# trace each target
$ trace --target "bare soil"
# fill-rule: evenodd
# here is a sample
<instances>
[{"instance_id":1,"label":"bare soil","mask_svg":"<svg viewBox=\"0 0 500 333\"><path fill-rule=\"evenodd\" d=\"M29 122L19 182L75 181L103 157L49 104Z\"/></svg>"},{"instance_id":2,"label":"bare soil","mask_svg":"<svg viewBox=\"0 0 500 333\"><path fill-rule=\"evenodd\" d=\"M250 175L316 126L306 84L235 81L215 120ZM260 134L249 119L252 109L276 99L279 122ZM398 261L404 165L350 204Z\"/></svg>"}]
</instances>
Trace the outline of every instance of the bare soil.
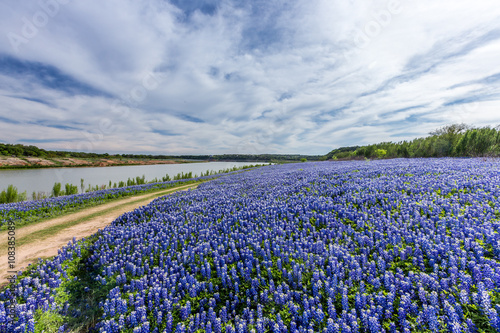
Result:
<instances>
[{"instance_id":1,"label":"bare soil","mask_svg":"<svg viewBox=\"0 0 500 333\"><path fill-rule=\"evenodd\" d=\"M66 158L53 158L25 157L21 158L15 157L0 156L0 167L8 168L9 167L25 167L30 168L42 167L85 167L87 166L100 167L118 165L143 165L166 164L177 164L180 163L173 160L161 160L139 159L112 159L106 158L88 159Z\"/></svg>"},{"instance_id":2,"label":"bare soil","mask_svg":"<svg viewBox=\"0 0 500 333\"><path fill-rule=\"evenodd\" d=\"M25 157L25 159L27 162L26 164L36 165L47 166L55 165L55 163L49 160L44 159L40 158L32 157Z\"/></svg>"},{"instance_id":3,"label":"bare soil","mask_svg":"<svg viewBox=\"0 0 500 333\"><path fill-rule=\"evenodd\" d=\"M22 159L15 157L1 157L0 160L0 166L24 166L29 164L29 163ZM33 165L36 165L36 163L33 163Z\"/></svg>"},{"instance_id":4,"label":"bare soil","mask_svg":"<svg viewBox=\"0 0 500 333\"><path fill-rule=\"evenodd\" d=\"M24 270L29 264L37 262L39 258L45 259L57 255L59 249L67 244L75 237L77 240L91 235L104 228L121 215L140 207L146 205L156 198L173 192L197 188L198 184L189 184L172 189L131 197L90 208L81 211L23 227L16 230L16 271ZM7 230L0 232L0 286L6 285L8 276L7 271L9 271L8 265L7 246L8 239ZM57 229L58 225L63 227L53 233L43 231L53 227ZM72 224L65 227L66 224Z\"/></svg>"},{"instance_id":5,"label":"bare soil","mask_svg":"<svg viewBox=\"0 0 500 333\"><path fill-rule=\"evenodd\" d=\"M89 165L93 164L89 161L81 159L67 158L63 158L65 159L54 159L54 161L56 161L64 166L83 165Z\"/></svg>"}]
</instances>

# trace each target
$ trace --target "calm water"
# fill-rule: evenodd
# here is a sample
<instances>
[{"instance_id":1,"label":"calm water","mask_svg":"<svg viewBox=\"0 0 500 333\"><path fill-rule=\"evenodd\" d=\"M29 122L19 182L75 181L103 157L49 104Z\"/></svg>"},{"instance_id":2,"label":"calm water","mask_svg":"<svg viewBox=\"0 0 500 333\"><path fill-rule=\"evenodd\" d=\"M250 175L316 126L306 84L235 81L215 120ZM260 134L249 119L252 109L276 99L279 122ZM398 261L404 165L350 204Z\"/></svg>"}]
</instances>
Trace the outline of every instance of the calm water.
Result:
<instances>
[{"instance_id":1,"label":"calm water","mask_svg":"<svg viewBox=\"0 0 500 333\"><path fill-rule=\"evenodd\" d=\"M253 164L258 164L258 162L205 162L201 163L174 164L160 165L128 166L104 167L66 168L34 169L0 170L0 191L7 188L11 184L18 188L19 193L26 191L29 199L33 191L40 191L50 193L55 182L60 182L64 190L64 184L69 183L78 186L80 192L80 182L83 177L85 188L89 185L108 185L109 181L119 184L119 181L125 181L129 178L141 177L145 175L146 181L158 178L161 182L161 178L167 174L172 178L179 173L183 172L186 173L191 172L198 175L209 170L220 171L218 170Z\"/></svg>"}]
</instances>

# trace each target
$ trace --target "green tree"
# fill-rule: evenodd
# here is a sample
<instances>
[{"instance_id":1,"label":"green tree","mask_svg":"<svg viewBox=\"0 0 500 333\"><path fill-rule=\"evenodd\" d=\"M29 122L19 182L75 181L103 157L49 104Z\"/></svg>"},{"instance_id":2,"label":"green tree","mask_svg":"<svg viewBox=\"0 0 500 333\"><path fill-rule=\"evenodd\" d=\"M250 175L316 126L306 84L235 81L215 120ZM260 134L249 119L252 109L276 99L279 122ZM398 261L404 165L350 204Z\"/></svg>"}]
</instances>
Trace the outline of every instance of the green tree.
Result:
<instances>
[{"instance_id":1,"label":"green tree","mask_svg":"<svg viewBox=\"0 0 500 333\"><path fill-rule=\"evenodd\" d=\"M476 156L485 156L489 152L490 148L496 144L496 130L488 127L484 127L476 130L477 132L473 145L473 149Z\"/></svg>"},{"instance_id":2,"label":"green tree","mask_svg":"<svg viewBox=\"0 0 500 333\"><path fill-rule=\"evenodd\" d=\"M397 156L408 158L410 155L408 149L409 144L405 141L397 145L396 153L396 157Z\"/></svg>"},{"instance_id":3,"label":"green tree","mask_svg":"<svg viewBox=\"0 0 500 333\"><path fill-rule=\"evenodd\" d=\"M432 156L441 157L448 156L452 153L453 146L451 141L445 138L441 137L438 138L432 142Z\"/></svg>"},{"instance_id":4,"label":"green tree","mask_svg":"<svg viewBox=\"0 0 500 333\"><path fill-rule=\"evenodd\" d=\"M380 159L383 158L385 155L386 157L387 151L383 149L378 149L374 151L376 152L375 153L377 157L378 158Z\"/></svg>"}]
</instances>

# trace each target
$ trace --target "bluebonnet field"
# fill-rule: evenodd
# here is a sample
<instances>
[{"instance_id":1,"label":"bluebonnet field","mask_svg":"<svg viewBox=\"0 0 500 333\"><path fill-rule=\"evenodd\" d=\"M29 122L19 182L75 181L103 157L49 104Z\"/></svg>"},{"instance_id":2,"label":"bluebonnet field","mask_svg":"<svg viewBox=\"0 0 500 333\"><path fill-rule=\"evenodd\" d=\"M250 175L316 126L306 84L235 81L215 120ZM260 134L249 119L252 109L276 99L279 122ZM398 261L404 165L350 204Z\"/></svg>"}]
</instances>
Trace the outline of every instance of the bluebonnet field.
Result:
<instances>
[{"instance_id":1,"label":"bluebonnet field","mask_svg":"<svg viewBox=\"0 0 500 333\"><path fill-rule=\"evenodd\" d=\"M78 290L96 295L100 311L92 323L101 332L363 332L500 332L500 160L484 161L477 159L405 159L378 161L324 162L269 166L204 183L196 190L157 199L149 205L125 214L92 238L68 244L54 259L41 262L35 268L19 277L13 293L7 288L0 295L0 327L9 332L32 332L40 327L46 312L59 316L60 332L67 330L89 311L73 297ZM9 324L6 309L15 304L15 320Z\"/></svg>"},{"instance_id":2,"label":"bluebonnet field","mask_svg":"<svg viewBox=\"0 0 500 333\"><path fill-rule=\"evenodd\" d=\"M98 205L110 200L155 190L166 189L176 186L182 183L187 183L219 177L221 175L211 175L194 178L161 182L115 188L100 190L79 194L56 197L51 197L43 200L23 201L14 203L0 204L0 227L4 226L9 219L15 221L19 224L24 224L40 220L40 218L55 216L54 214L62 213L75 208L80 208Z\"/></svg>"}]
</instances>

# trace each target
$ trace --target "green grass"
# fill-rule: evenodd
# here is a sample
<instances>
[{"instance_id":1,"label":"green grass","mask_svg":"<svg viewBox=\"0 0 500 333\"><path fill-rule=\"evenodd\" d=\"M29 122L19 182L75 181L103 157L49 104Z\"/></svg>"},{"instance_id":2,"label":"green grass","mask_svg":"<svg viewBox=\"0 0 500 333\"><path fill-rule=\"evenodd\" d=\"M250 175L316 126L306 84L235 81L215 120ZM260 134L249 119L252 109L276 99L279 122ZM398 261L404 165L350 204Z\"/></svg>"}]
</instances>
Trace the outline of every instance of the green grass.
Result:
<instances>
[{"instance_id":1,"label":"green grass","mask_svg":"<svg viewBox=\"0 0 500 333\"><path fill-rule=\"evenodd\" d=\"M25 244L30 243L35 240L42 240L55 234L62 230L81 223L96 217L101 216L127 206L150 199L153 199L169 193L175 192L175 189L171 189L167 190L158 191L162 193L153 194L148 197L124 203L120 205L107 209L69 221L65 223L59 224L49 227L43 229L32 233L24 237L17 240L17 246L21 246ZM191 185L195 187L195 184Z\"/></svg>"},{"instance_id":2,"label":"green grass","mask_svg":"<svg viewBox=\"0 0 500 333\"><path fill-rule=\"evenodd\" d=\"M51 310L45 312L41 309L37 309L34 315L34 319L37 321L36 328L36 332L57 332L58 328L64 324L64 317L55 311L49 311Z\"/></svg>"},{"instance_id":3,"label":"green grass","mask_svg":"<svg viewBox=\"0 0 500 333\"><path fill-rule=\"evenodd\" d=\"M103 204L109 203L121 200L131 197L150 193L161 192L172 190L182 186L185 186L191 184L200 184L205 181L182 181L171 187L158 189L152 189L141 192L131 193L130 194L124 193L121 196L112 198L103 198L98 202L92 201L84 202L76 206L69 206L62 209L51 209L45 212L40 212L36 215L30 215L24 216L16 220L16 226L17 228L28 225L40 223L53 218L62 216L88 208L99 206ZM8 226L5 224L0 227L0 231L7 230Z\"/></svg>"},{"instance_id":4,"label":"green grass","mask_svg":"<svg viewBox=\"0 0 500 333\"><path fill-rule=\"evenodd\" d=\"M98 304L104 300L109 292L116 285L112 281L104 286L95 278L99 273L94 265L90 265L88 259L93 253L92 246L99 238L100 234L94 234L88 238L79 242L80 256L75 251L72 258L67 260L60 265L65 269L66 277L61 278L63 281L59 287L55 289L54 300L58 307L54 310L45 311L38 309L34 314L35 328L35 332L45 332L47 333L58 332L60 327L65 324L65 332L80 333L89 332L96 324L102 316L102 311ZM20 275L16 278L16 283L26 276L34 276L33 273L39 265L45 263L42 259L36 263L31 265ZM66 305L67 309L66 313L61 312L61 308ZM10 283L0 289L9 288Z\"/></svg>"},{"instance_id":5,"label":"green grass","mask_svg":"<svg viewBox=\"0 0 500 333\"><path fill-rule=\"evenodd\" d=\"M256 167L264 166L262 165L249 165L251 166L235 167L231 169L220 170L214 173L208 172L201 176L216 176L207 180L194 180L185 176L191 176L191 173L185 174L178 174L173 180L179 180L179 182L170 184L171 186L146 190L141 190L131 193L120 193L118 197L102 197L97 201L89 200L73 204L76 206L67 206L62 208L52 207L43 207L35 210L27 211L8 211L7 213L0 211L3 216L0 216L2 224L0 227L0 231L8 229L8 224L3 222L10 220L15 220L16 227L20 227L31 224L42 222L52 218L74 212L89 207L93 207L127 197L167 190L191 184L199 183L220 177L229 172L239 171L244 172Z\"/></svg>"},{"instance_id":6,"label":"green grass","mask_svg":"<svg viewBox=\"0 0 500 333\"><path fill-rule=\"evenodd\" d=\"M104 286L94 279L98 273L96 269L88 265L88 259L92 253L92 246L99 236L95 234L81 243L81 255L77 256L75 252L72 260L65 261L62 265L65 269L67 276L59 287L56 289L55 298L56 303L60 306L67 304L68 308L67 315L63 315L56 311L51 311L43 312L39 310L35 313L36 332L57 332L60 326L65 324L66 331L75 332L88 332L91 327L95 326L96 322L103 315L98 303L104 300L111 289L112 283L108 284ZM33 270L36 266L34 265L30 267ZM70 314L78 314L76 317ZM29 273L25 272L23 276Z\"/></svg>"}]
</instances>

